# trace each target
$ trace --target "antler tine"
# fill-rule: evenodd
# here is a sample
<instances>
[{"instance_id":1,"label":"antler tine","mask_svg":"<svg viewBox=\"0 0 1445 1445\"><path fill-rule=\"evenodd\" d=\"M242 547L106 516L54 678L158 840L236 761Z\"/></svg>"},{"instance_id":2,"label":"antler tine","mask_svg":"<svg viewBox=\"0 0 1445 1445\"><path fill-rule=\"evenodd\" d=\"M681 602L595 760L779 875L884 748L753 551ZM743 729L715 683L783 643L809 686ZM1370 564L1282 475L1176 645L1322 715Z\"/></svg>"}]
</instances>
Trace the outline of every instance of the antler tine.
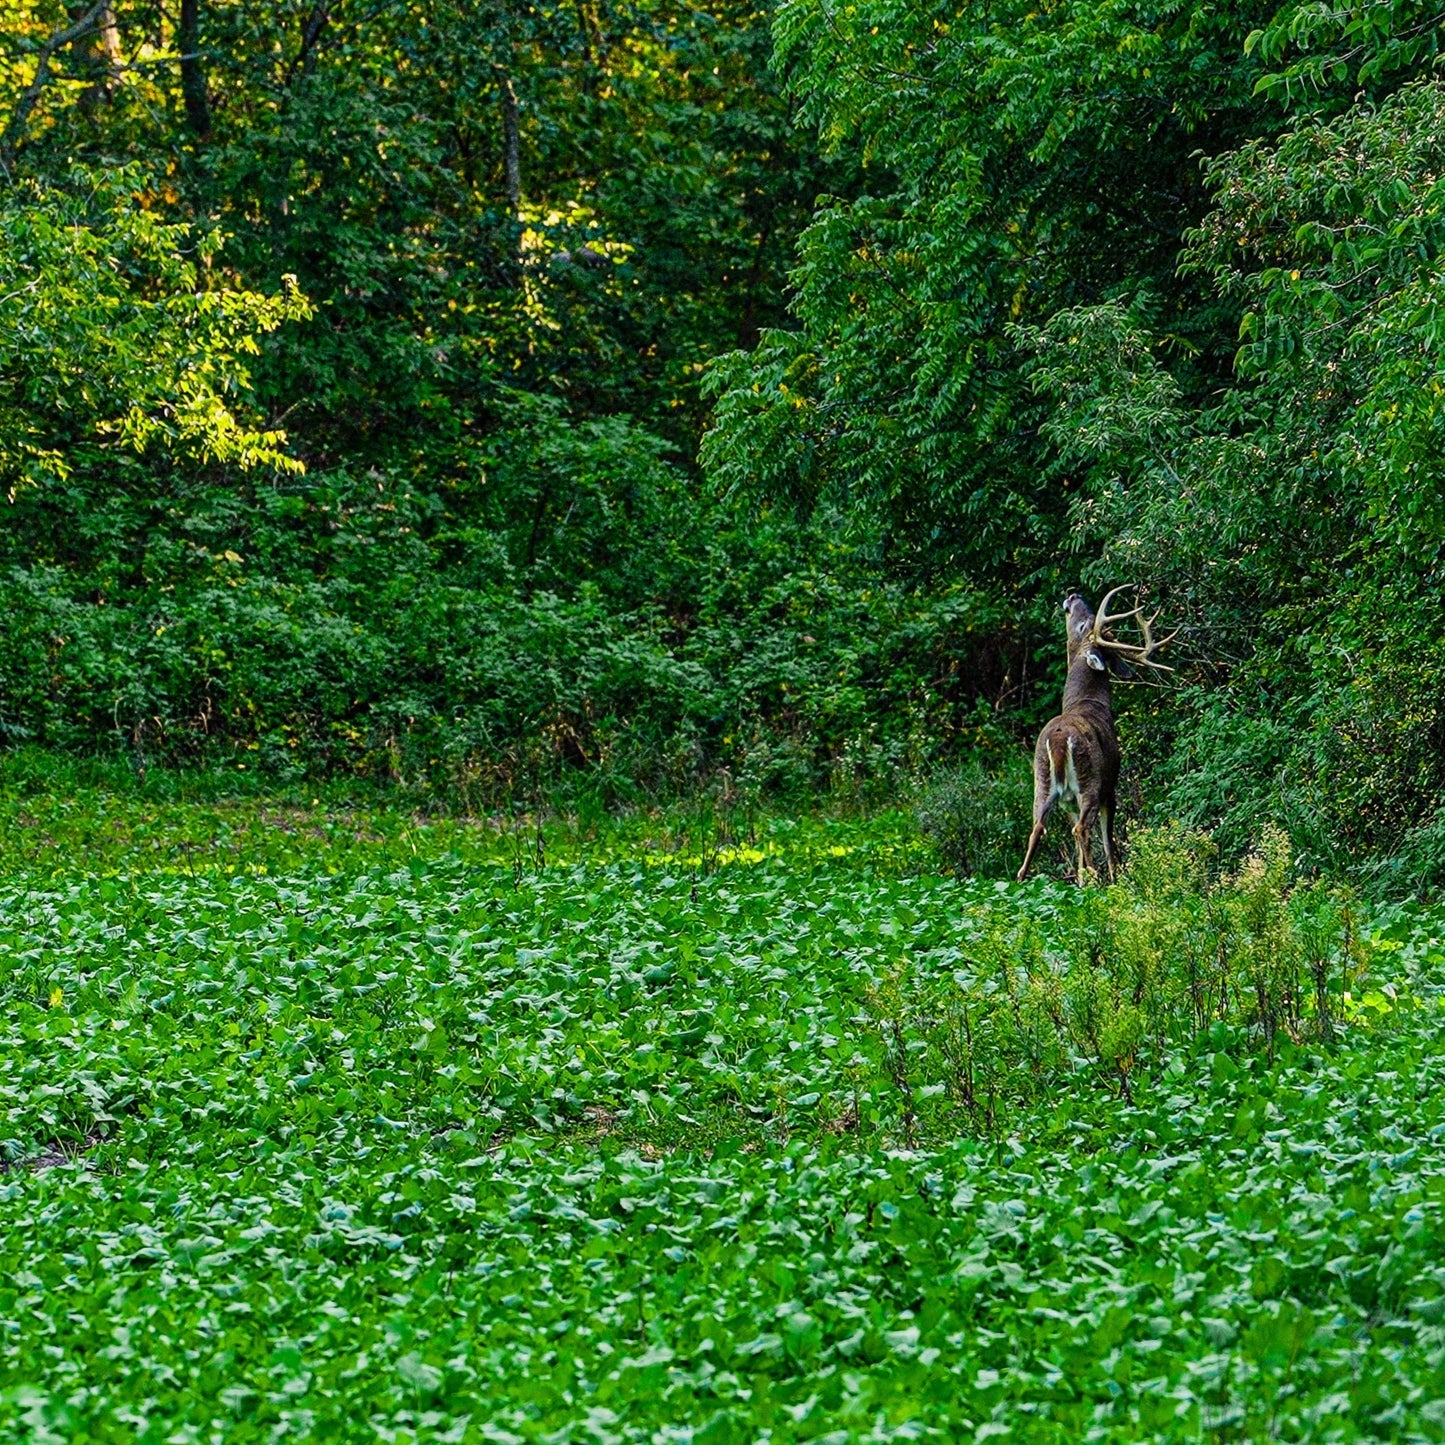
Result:
<instances>
[{"instance_id":1,"label":"antler tine","mask_svg":"<svg viewBox=\"0 0 1445 1445\"><path fill-rule=\"evenodd\" d=\"M1162 647L1177 637L1183 628L1177 628L1164 637L1155 641L1151 639L1151 649ZM1160 613L1156 612L1153 617L1149 619L1151 625L1158 620Z\"/></svg>"},{"instance_id":2,"label":"antler tine","mask_svg":"<svg viewBox=\"0 0 1445 1445\"><path fill-rule=\"evenodd\" d=\"M1162 639L1154 639L1151 625L1157 621L1159 614L1145 618L1143 605L1112 617L1107 615L1108 603L1125 587L1117 587L1106 595L1096 614L1094 633L1095 645L1122 654L1131 664L1142 665L1161 672L1174 672L1172 668L1153 660L1151 654L1177 636L1177 630ZM1143 639L1142 645L1102 637L1102 630L1107 626L1128 620L1138 616Z\"/></svg>"},{"instance_id":3,"label":"antler tine","mask_svg":"<svg viewBox=\"0 0 1445 1445\"><path fill-rule=\"evenodd\" d=\"M1107 626L1124 621L1139 615L1143 610L1142 606L1136 608L1131 611L1113 616L1108 616L1108 607L1113 598L1122 591L1127 590L1135 584L1124 584L1113 589L1106 594L1095 615L1092 637L1095 642L1101 641L1103 631Z\"/></svg>"},{"instance_id":4,"label":"antler tine","mask_svg":"<svg viewBox=\"0 0 1445 1445\"><path fill-rule=\"evenodd\" d=\"M1141 617L1140 624L1144 639L1144 646L1139 660L1152 667L1172 671L1172 668L1163 668L1161 664L1150 661L1150 654L1165 645L1177 635L1179 628L1162 639L1154 639L1152 632L1152 624L1157 621L1160 614L1156 612L1153 617Z\"/></svg>"}]
</instances>

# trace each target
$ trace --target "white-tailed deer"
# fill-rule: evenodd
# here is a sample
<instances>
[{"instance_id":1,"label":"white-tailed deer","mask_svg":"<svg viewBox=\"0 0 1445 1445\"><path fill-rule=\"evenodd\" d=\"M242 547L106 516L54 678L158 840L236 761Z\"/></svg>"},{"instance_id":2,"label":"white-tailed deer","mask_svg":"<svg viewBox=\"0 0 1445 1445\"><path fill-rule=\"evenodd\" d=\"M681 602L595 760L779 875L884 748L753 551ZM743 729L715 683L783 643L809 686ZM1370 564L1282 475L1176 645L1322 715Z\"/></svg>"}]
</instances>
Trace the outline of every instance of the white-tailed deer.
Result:
<instances>
[{"instance_id":1,"label":"white-tailed deer","mask_svg":"<svg viewBox=\"0 0 1445 1445\"><path fill-rule=\"evenodd\" d=\"M1025 879L1052 810L1061 800L1075 817L1073 831L1077 847L1077 881L1082 884L1089 868L1090 839L1096 820L1101 820L1104 854L1110 882L1114 876L1113 822L1120 750L1113 719L1110 670L1139 665L1165 673L1172 670L1153 660L1151 655L1176 634L1157 640L1152 635L1153 618L1144 618L1142 606L1110 617L1107 606L1123 587L1109 591L1095 614L1081 595L1072 592L1062 604L1067 618L1068 671L1060 714L1041 731L1035 751L1033 826L1018 880ZM1108 629L1136 617L1144 640L1139 645L1118 641Z\"/></svg>"}]
</instances>

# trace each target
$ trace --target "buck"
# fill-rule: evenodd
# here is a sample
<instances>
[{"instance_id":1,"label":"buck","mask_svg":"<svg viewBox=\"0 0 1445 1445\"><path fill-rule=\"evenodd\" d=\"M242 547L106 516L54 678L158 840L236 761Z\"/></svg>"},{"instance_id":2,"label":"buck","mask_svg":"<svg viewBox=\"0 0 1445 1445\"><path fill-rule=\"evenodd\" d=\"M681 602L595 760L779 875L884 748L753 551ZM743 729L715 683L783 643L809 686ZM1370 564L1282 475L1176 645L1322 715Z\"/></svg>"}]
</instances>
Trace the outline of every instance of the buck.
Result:
<instances>
[{"instance_id":1,"label":"buck","mask_svg":"<svg viewBox=\"0 0 1445 1445\"><path fill-rule=\"evenodd\" d=\"M1043 727L1035 749L1033 826L1017 880L1024 881L1045 830L1047 817L1061 801L1075 817L1073 832L1077 848L1077 882L1084 883L1088 869L1091 838L1097 820L1101 822L1104 857L1110 881L1115 877L1113 828L1120 752L1113 716L1110 679L1111 669L1127 677L1129 667L1145 667L1161 672L1173 671L1153 659L1152 654L1176 634L1156 640L1151 633L1155 618L1145 618L1142 607L1110 616L1108 605L1124 588L1119 586L1108 593L1095 614L1081 595L1072 592L1062 604L1067 620L1068 670L1060 714ZM1144 641L1138 645L1117 640L1109 629L1136 618Z\"/></svg>"}]
</instances>

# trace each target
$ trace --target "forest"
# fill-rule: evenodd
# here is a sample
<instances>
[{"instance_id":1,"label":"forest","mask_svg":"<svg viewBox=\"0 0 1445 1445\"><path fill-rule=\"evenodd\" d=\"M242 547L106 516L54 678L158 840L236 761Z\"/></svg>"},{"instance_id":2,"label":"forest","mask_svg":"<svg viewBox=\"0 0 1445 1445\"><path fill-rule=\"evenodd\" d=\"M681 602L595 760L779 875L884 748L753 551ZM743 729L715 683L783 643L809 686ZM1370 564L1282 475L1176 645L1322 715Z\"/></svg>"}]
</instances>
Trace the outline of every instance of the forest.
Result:
<instances>
[{"instance_id":1,"label":"forest","mask_svg":"<svg viewBox=\"0 0 1445 1445\"><path fill-rule=\"evenodd\" d=\"M1422 1443L1445 1440L1445 1094L1439 1044L1445 961L1445 13L1417 0L2 0L0 32L0 1442L460 1442L464 1445L860 1445L893 1441ZM1155 668L1116 679L1122 868L1076 869L1061 820L1023 882L1034 743L1065 687L1063 598L1116 590L1172 635Z\"/></svg>"},{"instance_id":2,"label":"forest","mask_svg":"<svg viewBox=\"0 0 1445 1445\"><path fill-rule=\"evenodd\" d=\"M1137 803L1242 846L1264 820L1285 826L1313 867L1360 872L1401 891L1434 885L1445 865L1439 575L1440 28L1428 5L1105 3L735 7L238 3L10 5L4 52L0 454L5 500L0 716L5 746L277 779L364 778L471 811L556 795L629 805L737 785L760 797L868 796L963 764L1005 774L1054 705L1062 673L1056 605L1065 588L1131 582L1182 625L1175 694L1131 694L1124 723Z\"/></svg>"}]
</instances>

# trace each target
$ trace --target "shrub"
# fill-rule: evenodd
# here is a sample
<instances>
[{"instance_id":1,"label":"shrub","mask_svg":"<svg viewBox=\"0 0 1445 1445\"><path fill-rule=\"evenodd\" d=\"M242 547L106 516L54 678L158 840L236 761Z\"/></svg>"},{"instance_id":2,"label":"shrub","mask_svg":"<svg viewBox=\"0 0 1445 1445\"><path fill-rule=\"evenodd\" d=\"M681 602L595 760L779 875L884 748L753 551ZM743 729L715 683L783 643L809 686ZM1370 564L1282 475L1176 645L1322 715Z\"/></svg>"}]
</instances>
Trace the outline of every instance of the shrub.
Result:
<instances>
[{"instance_id":1,"label":"shrub","mask_svg":"<svg viewBox=\"0 0 1445 1445\"><path fill-rule=\"evenodd\" d=\"M1281 1046L1330 1043L1358 1011L1352 1001L1364 980L1365 957L1349 893L1319 884L1291 885L1289 838L1270 829L1235 873L1214 874L1214 845L1207 835L1172 827L1135 830L1128 869L1117 885L1088 891L1061 907L982 909L976 934L962 943L956 967L940 971L925 958L905 958L868 995L865 1009L875 1070L902 1092L905 1133L941 1121L922 1118L925 1107L946 1115L961 1110L974 1128L994 1133L1020 1110L1059 1102L1089 1079L1127 1100L1140 1071L1159 1070L1205 1041L1222 1054L1258 1053L1272 1059Z\"/></svg>"},{"instance_id":2,"label":"shrub","mask_svg":"<svg viewBox=\"0 0 1445 1445\"><path fill-rule=\"evenodd\" d=\"M1009 761L994 771L976 759L937 775L922 797L917 813L919 826L944 868L960 876L1011 877L1022 857L1031 824L1032 784L1022 759Z\"/></svg>"},{"instance_id":3,"label":"shrub","mask_svg":"<svg viewBox=\"0 0 1445 1445\"><path fill-rule=\"evenodd\" d=\"M160 523L146 536L146 571L98 592L88 571L25 560L15 538L0 539L0 603L9 624L0 640L0 740L61 751L123 753L139 765L229 766L282 779L342 775L383 778L441 792L467 808L581 788L616 799L688 793L725 770L750 793L805 799L826 788L851 796L890 789L945 756L986 744L993 714L979 712L979 695L996 692L1018 639L998 601L964 588L933 595L874 585L844 565L775 578L773 562L757 558L751 579L701 587L690 611L585 580L555 591L515 580L484 543L493 533L425 542L425 499L395 479L341 492L298 481L288 494L301 513L260 522L257 507L236 512L255 528L247 541L235 519L218 515L203 544L167 538ZM15 509L33 528L60 503L32 492ZM312 567L288 556L318 526Z\"/></svg>"}]
</instances>

